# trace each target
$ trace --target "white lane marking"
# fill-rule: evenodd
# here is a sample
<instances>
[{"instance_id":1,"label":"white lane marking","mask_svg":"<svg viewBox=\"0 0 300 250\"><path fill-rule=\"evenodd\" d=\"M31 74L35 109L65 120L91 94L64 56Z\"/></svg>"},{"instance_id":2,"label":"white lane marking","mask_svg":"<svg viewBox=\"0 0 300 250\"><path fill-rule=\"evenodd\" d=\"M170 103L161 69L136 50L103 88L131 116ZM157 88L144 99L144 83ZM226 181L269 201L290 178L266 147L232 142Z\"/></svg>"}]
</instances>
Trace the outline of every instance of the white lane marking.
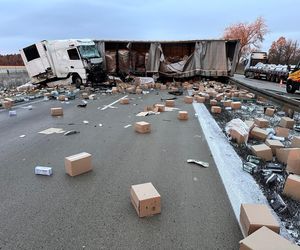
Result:
<instances>
[{"instance_id":1,"label":"white lane marking","mask_svg":"<svg viewBox=\"0 0 300 250\"><path fill-rule=\"evenodd\" d=\"M117 100L109 104L102 108L100 109L103 110L104 110L110 107L118 102L123 99L129 96L127 95L123 96L122 98L120 98Z\"/></svg>"}]
</instances>

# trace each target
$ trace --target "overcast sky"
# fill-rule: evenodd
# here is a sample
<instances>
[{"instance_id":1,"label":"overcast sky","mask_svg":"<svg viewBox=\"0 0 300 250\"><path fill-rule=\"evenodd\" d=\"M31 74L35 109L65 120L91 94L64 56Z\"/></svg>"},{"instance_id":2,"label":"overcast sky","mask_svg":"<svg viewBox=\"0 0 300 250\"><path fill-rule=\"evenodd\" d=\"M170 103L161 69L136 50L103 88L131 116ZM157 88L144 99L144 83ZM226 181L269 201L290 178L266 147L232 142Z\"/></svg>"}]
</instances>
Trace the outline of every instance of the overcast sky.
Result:
<instances>
[{"instance_id":1,"label":"overcast sky","mask_svg":"<svg viewBox=\"0 0 300 250\"><path fill-rule=\"evenodd\" d=\"M226 26L239 22L252 22L259 16L264 17L270 31L263 44L262 50L268 50L272 42L281 36L300 41L299 15L300 1L296 0L275 1L267 0L252 0L248 1L228 0L208 0L204 1L198 0L182 0L178 1L164 0L89 0L80 1L76 0L0 0L0 54L17 53L19 49L41 40L77 38L112 39L143 40L178 40L191 39L220 38Z\"/></svg>"}]
</instances>

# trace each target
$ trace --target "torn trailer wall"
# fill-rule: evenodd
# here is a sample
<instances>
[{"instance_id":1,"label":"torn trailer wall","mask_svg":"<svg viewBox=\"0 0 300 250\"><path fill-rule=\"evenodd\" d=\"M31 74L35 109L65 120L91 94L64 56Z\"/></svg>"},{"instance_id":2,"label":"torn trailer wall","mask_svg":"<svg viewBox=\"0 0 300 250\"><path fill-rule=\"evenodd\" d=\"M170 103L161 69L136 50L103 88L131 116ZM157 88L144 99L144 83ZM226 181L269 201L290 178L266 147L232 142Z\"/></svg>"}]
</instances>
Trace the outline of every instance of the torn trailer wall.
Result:
<instances>
[{"instance_id":1,"label":"torn trailer wall","mask_svg":"<svg viewBox=\"0 0 300 250\"><path fill-rule=\"evenodd\" d=\"M235 40L206 40L184 41L124 41L103 41L95 40L96 45L104 61L104 68L108 74L129 75L127 74L144 75L149 75L157 73L161 76L180 78L198 76L210 77L229 76L233 76L237 63L237 56L239 48L239 41Z\"/></svg>"}]
</instances>

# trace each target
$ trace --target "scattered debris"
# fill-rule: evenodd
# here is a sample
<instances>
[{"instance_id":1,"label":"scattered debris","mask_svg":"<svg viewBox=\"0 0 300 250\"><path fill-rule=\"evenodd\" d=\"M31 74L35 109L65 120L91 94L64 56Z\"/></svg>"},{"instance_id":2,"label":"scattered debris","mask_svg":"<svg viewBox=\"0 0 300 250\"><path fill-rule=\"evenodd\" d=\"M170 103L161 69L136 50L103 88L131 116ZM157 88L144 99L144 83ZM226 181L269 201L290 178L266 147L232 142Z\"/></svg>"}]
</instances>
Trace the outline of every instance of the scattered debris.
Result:
<instances>
[{"instance_id":1,"label":"scattered debris","mask_svg":"<svg viewBox=\"0 0 300 250\"><path fill-rule=\"evenodd\" d=\"M14 110L10 111L9 112L9 116L11 117L12 116L16 116L17 114L18 113Z\"/></svg>"},{"instance_id":2,"label":"scattered debris","mask_svg":"<svg viewBox=\"0 0 300 250\"><path fill-rule=\"evenodd\" d=\"M246 172L250 173L252 175L257 172L257 165L251 162L244 162L243 165L243 170Z\"/></svg>"},{"instance_id":3,"label":"scattered debris","mask_svg":"<svg viewBox=\"0 0 300 250\"><path fill-rule=\"evenodd\" d=\"M209 163L205 162L192 159L188 159L187 162L188 163L194 163L201 166L205 168L208 168L209 167Z\"/></svg>"},{"instance_id":4,"label":"scattered debris","mask_svg":"<svg viewBox=\"0 0 300 250\"><path fill-rule=\"evenodd\" d=\"M23 138L27 136L24 134L19 136L21 138Z\"/></svg>"},{"instance_id":5,"label":"scattered debris","mask_svg":"<svg viewBox=\"0 0 300 250\"><path fill-rule=\"evenodd\" d=\"M51 134L58 133L58 134L66 132L62 129L60 128L49 128L47 129L39 132L37 133L49 135Z\"/></svg>"},{"instance_id":6,"label":"scattered debris","mask_svg":"<svg viewBox=\"0 0 300 250\"><path fill-rule=\"evenodd\" d=\"M53 174L52 169L51 167L40 166L36 166L35 169L35 173L36 175L40 175L51 176Z\"/></svg>"},{"instance_id":7,"label":"scattered debris","mask_svg":"<svg viewBox=\"0 0 300 250\"><path fill-rule=\"evenodd\" d=\"M89 121L85 120L82 122L85 124L89 124Z\"/></svg>"},{"instance_id":8,"label":"scattered debris","mask_svg":"<svg viewBox=\"0 0 300 250\"><path fill-rule=\"evenodd\" d=\"M123 127L126 128L127 128L132 126L133 125L129 124L125 126Z\"/></svg>"},{"instance_id":9,"label":"scattered debris","mask_svg":"<svg viewBox=\"0 0 300 250\"><path fill-rule=\"evenodd\" d=\"M76 134L81 132L74 130L70 130L66 132L65 131L64 136L66 136Z\"/></svg>"},{"instance_id":10,"label":"scattered debris","mask_svg":"<svg viewBox=\"0 0 300 250\"><path fill-rule=\"evenodd\" d=\"M99 126L100 127L102 127L104 125L100 123Z\"/></svg>"}]
</instances>

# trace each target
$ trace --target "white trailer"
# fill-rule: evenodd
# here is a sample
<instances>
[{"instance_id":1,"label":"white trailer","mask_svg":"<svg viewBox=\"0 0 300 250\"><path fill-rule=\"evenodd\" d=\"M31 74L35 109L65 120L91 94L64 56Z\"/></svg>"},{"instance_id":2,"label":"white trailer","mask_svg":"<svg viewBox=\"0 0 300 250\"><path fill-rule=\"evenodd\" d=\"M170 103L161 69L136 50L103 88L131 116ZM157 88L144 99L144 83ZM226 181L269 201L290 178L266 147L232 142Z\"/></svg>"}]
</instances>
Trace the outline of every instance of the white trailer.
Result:
<instances>
[{"instance_id":1,"label":"white trailer","mask_svg":"<svg viewBox=\"0 0 300 250\"><path fill-rule=\"evenodd\" d=\"M70 39L68 40L64 40L42 41L22 49L20 51L21 56L33 84L55 81L55 80L64 79L71 77L73 82L77 87L82 84L86 84L88 82L97 82L102 76L102 65L103 60L98 51L93 40L87 39Z\"/></svg>"}]
</instances>

